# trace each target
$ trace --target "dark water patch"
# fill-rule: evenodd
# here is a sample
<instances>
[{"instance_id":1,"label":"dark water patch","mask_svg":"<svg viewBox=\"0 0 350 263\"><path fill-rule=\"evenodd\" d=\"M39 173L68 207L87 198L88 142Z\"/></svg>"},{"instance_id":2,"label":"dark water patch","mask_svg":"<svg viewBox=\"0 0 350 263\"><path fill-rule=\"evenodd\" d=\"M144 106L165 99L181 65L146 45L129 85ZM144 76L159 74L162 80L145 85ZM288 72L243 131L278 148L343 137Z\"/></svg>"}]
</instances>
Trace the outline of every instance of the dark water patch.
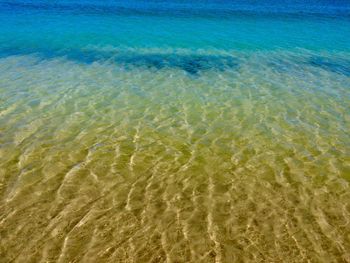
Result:
<instances>
[{"instance_id":1,"label":"dark water patch","mask_svg":"<svg viewBox=\"0 0 350 263\"><path fill-rule=\"evenodd\" d=\"M342 59L334 59L317 56L312 56L308 61L308 65L310 65L314 67L320 68L327 71L343 75L350 77L350 60L341 58Z\"/></svg>"},{"instance_id":2,"label":"dark water patch","mask_svg":"<svg viewBox=\"0 0 350 263\"><path fill-rule=\"evenodd\" d=\"M213 70L220 71L224 71L230 69L236 69L238 66L238 62L235 58L230 56L216 55L197 55L163 54L138 54L136 55L126 55L116 56L114 59L117 63L123 65L127 68L132 67L140 67L151 68L160 70L166 68L174 68L182 70L192 75L197 75L202 71Z\"/></svg>"},{"instance_id":3,"label":"dark water patch","mask_svg":"<svg viewBox=\"0 0 350 263\"><path fill-rule=\"evenodd\" d=\"M158 53L151 53L143 54L131 52L121 53L98 51L72 51L66 53L65 57L71 60L88 64L99 61L101 62L106 61L114 63L117 65L129 70L135 68L139 68L159 70L168 68L171 69L180 69L191 75L196 75L203 71L213 70L220 71L224 71L230 69L238 69L238 60L232 56L222 55L210 55L188 54L176 54L172 53L168 54Z\"/></svg>"},{"instance_id":4,"label":"dark water patch","mask_svg":"<svg viewBox=\"0 0 350 263\"><path fill-rule=\"evenodd\" d=\"M130 70L134 68L139 68L155 70L168 69L177 69L182 70L191 75L197 75L201 72L212 70L216 71L235 70L239 67L238 59L232 56L226 55L185 54L167 53L147 53L147 54L132 52L120 52L98 51L68 50L59 50L55 51L42 49L38 50L32 49L19 49L9 48L0 50L0 58L7 57L13 55L35 55L42 59L64 58L76 62L86 64L91 64L97 62L108 63L112 63L127 70Z\"/></svg>"}]
</instances>

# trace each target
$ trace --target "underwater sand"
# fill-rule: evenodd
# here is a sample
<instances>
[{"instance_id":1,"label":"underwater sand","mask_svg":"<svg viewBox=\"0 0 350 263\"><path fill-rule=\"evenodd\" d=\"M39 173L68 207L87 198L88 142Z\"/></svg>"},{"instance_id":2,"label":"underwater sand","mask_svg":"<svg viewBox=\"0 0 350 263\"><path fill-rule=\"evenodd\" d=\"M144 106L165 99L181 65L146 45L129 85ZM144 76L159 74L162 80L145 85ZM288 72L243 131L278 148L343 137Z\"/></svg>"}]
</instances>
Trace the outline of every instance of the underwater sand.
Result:
<instances>
[{"instance_id":1,"label":"underwater sand","mask_svg":"<svg viewBox=\"0 0 350 263\"><path fill-rule=\"evenodd\" d=\"M66 27L58 28L44 22L40 31L35 25L41 21L61 22L74 18L73 14L60 13L61 20L39 10L29 25L25 24L29 10L16 12L2 11L7 24L0 31L0 127L0 262L258 262L350 262L350 106L350 50L344 47L350 31L336 32L337 24L350 25L349 19L317 18L307 28L298 26L311 18L293 18L290 22L291 37L286 43L273 34L275 17L269 18L233 17L234 21L217 18L214 22L210 19L199 28L198 17L172 17L168 25L155 23L153 27L142 30L142 20L165 19L154 14L107 16L104 20L94 14L86 16L87 22L75 38ZM271 24L268 38L279 47L273 48L258 43L262 38L256 37L255 47L215 43L220 37L230 39L229 30L245 31L238 25L259 21ZM134 30L126 30L117 35L101 30L89 39L87 30L109 22L114 31L120 25L138 28L141 45ZM310 40L308 48L300 28L317 34L328 27L330 40ZM215 37L205 34L212 23L223 24L223 31L212 31ZM190 39L190 29L184 25L192 25L200 42ZM248 34L242 33L237 42L253 43ZM122 41L127 32L134 36L133 43ZM181 35L181 28L185 31L181 45L176 38ZM158 37L167 39L164 45L158 43ZM165 31L151 31L161 25Z\"/></svg>"}]
</instances>

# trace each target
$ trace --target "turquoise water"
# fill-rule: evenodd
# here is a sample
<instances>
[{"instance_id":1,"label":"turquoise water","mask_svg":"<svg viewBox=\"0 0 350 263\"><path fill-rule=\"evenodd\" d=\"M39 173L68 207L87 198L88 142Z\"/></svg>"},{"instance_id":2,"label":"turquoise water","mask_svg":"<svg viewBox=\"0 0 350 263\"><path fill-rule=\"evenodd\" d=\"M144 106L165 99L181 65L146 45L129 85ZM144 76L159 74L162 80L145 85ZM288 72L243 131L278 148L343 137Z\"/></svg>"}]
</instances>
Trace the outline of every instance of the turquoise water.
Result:
<instances>
[{"instance_id":1,"label":"turquoise water","mask_svg":"<svg viewBox=\"0 0 350 263\"><path fill-rule=\"evenodd\" d=\"M0 262L334 262L350 262L350 191L350 114L350 3L346 1L255 1L101 1L0 1Z\"/></svg>"},{"instance_id":2,"label":"turquoise water","mask_svg":"<svg viewBox=\"0 0 350 263\"><path fill-rule=\"evenodd\" d=\"M96 56L105 48L124 49L136 48L183 49L215 49L229 51L250 51L283 49L294 50L299 48L318 51L322 50L331 51L349 51L348 41L350 36L349 23L350 5L319 8L303 6L289 10L280 3L280 9L262 5L255 8L254 4L249 7L233 6L219 2L215 5L193 3L193 5L178 3L169 4L165 2L149 4L142 2L133 1L129 3L118 2L114 5L112 1L105 5L92 2L80 1L52 4L45 1L29 1L26 5L24 1L17 2L1 3L1 50L6 53L25 53L41 52L45 55L63 55L67 52L76 52L77 59L86 60L80 52L90 48L95 48ZM274 6L273 2L269 5Z\"/></svg>"}]
</instances>

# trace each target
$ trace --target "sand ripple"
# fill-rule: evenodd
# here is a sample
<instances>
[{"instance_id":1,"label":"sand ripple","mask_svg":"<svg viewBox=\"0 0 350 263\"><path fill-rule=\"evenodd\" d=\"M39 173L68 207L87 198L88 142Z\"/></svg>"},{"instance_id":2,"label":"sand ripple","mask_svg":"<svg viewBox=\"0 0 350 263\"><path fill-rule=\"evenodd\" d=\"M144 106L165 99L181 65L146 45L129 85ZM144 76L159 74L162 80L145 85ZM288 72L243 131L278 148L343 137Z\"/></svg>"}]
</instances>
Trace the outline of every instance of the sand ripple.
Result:
<instances>
[{"instance_id":1,"label":"sand ripple","mask_svg":"<svg viewBox=\"0 0 350 263\"><path fill-rule=\"evenodd\" d=\"M257 52L250 55L232 54L240 63L238 68L213 68L191 74L179 67L146 68L132 65L127 69L105 62L83 64L64 58L41 59L32 55L8 57L0 59L0 159L0 262L281 262L350 262L350 226L349 155L350 151L348 106L350 102L349 78L342 53L331 62L326 54L316 54L327 58L314 60L316 55L308 53L299 56L282 52Z\"/></svg>"}]
</instances>

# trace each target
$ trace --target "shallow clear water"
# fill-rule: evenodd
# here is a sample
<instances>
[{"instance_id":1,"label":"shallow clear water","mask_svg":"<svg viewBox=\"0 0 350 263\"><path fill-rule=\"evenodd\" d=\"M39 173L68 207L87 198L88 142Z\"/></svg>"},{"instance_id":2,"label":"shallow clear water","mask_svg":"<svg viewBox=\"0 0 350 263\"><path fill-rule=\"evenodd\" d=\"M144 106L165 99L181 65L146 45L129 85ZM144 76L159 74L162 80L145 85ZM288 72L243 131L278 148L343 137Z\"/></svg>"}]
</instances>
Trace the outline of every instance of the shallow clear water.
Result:
<instances>
[{"instance_id":1,"label":"shallow clear water","mask_svg":"<svg viewBox=\"0 0 350 263\"><path fill-rule=\"evenodd\" d=\"M350 5L345 1L312 1L306 6L301 1L263 2L258 5L254 2L196 1L190 4L179 1L166 2L58 1L53 4L48 1L0 1L0 262L334 262L350 262L350 114Z\"/></svg>"}]
</instances>

